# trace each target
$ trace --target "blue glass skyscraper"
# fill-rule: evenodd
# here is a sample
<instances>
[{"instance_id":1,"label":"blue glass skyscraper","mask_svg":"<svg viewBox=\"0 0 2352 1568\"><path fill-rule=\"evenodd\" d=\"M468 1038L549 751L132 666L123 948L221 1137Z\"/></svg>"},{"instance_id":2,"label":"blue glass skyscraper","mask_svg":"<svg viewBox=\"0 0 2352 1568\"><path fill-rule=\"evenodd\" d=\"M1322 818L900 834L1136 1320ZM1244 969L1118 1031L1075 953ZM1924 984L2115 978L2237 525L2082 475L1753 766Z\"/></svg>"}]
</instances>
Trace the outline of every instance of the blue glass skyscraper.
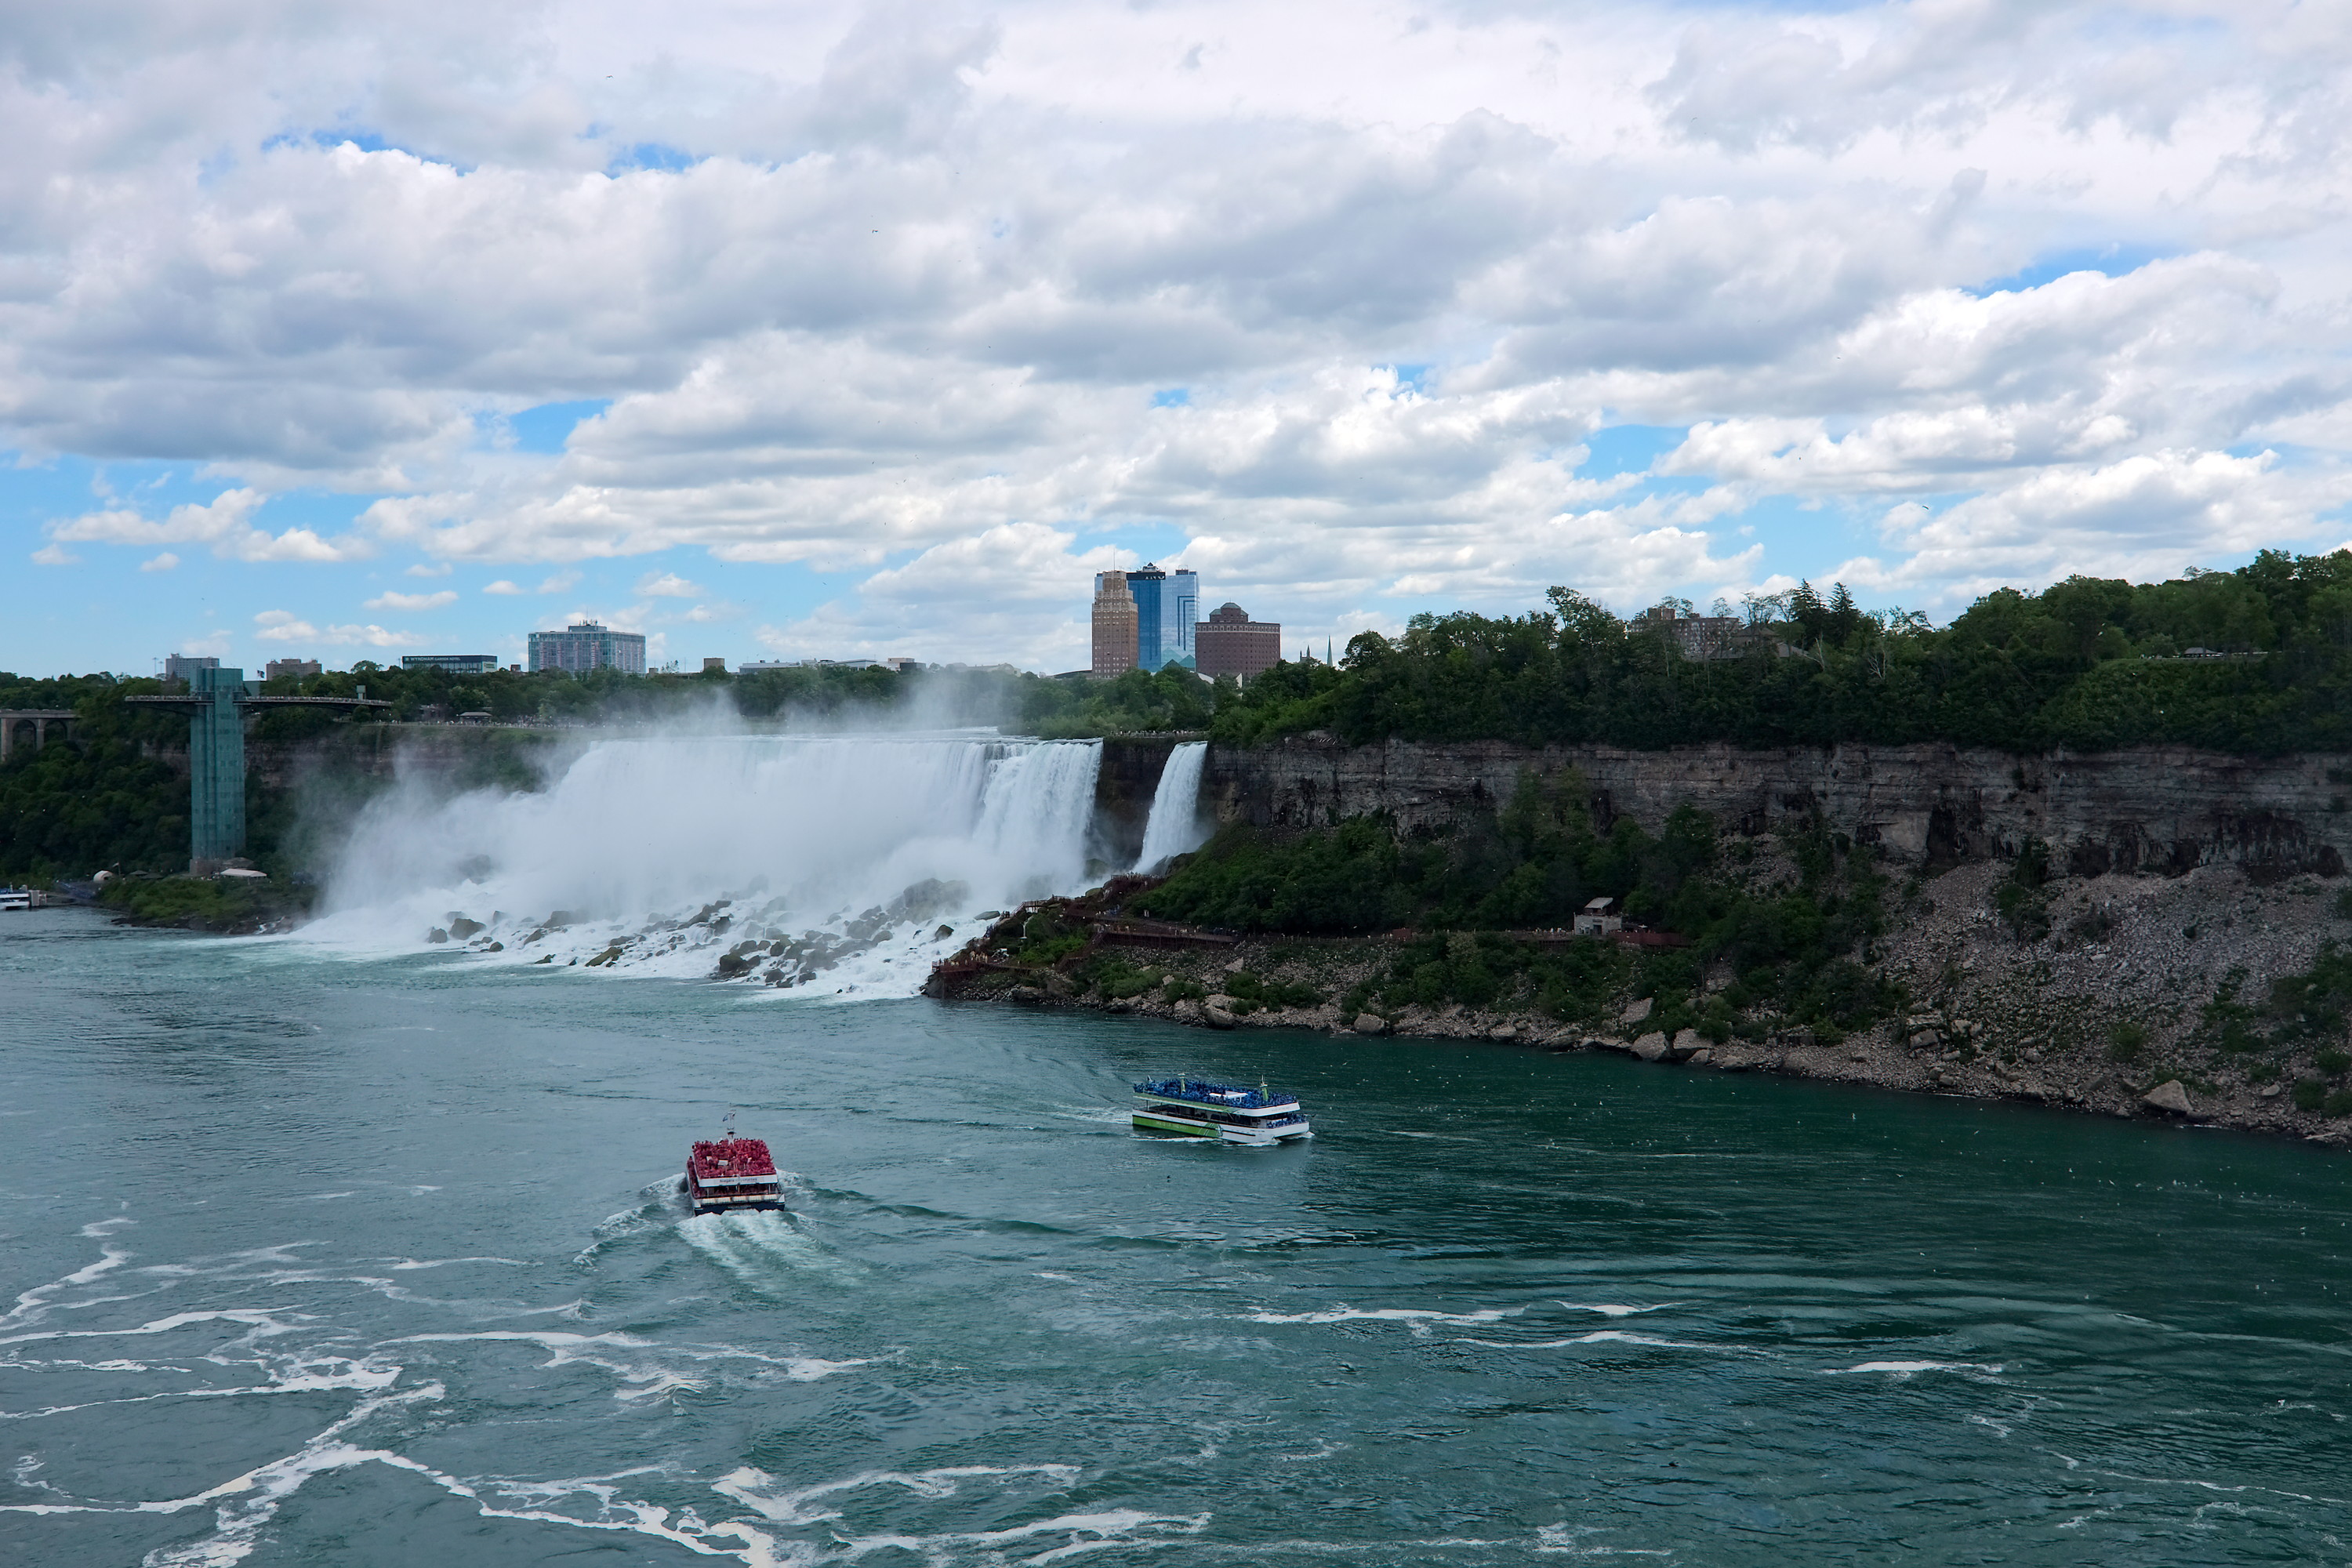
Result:
<instances>
[{"instance_id":1,"label":"blue glass skyscraper","mask_svg":"<svg viewBox=\"0 0 2352 1568\"><path fill-rule=\"evenodd\" d=\"M1137 668L1154 671L1171 664L1193 668L1195 626L1199 615L1200 595L1198 574L1186 569L1170 573L1150 563L1125 575L1137 606L1139 622Z\"/></svg>"}]
</instances>

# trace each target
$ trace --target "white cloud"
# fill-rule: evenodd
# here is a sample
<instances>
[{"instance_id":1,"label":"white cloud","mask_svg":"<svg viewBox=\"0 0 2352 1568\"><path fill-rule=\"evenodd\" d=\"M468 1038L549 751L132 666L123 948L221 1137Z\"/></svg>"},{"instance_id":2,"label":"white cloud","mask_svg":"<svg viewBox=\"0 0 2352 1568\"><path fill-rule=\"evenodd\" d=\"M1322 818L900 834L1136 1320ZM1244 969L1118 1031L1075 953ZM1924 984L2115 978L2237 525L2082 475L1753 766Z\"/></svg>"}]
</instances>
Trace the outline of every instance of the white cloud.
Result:
<instances>
[{"instance_id":1,"label":"white cloud","mask_svg":"<svg viewBox=\"0 0 2352 1568\"><path fill-rule=\"evenodd\" d=\"M1890 0L1885 4L1435 7L1404 24L1359 7L1029 4L980 15L843 0L669 18L574 0L516 11L362 0L247 12L129 0L16 17L0 94L0 224L19 285L0 292L0 446L194 466L232 489L161 515L112 493L46 531L44 563L84 543L206 550L239 563L414 555L407 575L439 578L457 561L512 563L484 593L573 595L583 563L698 549L722 563L794 564L865 582L771 635L815 652L882 647L1065 664L1083 657L1087 562L1131 537L1212 573L1210 592L1303 628L1459 605L1522 609L1561 579L1629 605L1664 591L1827 571L1855 544L1740 538L1743 509L1781 496L1860 528L1885 582L1948 600L1985 583L2334 539L2352 437L2352 38L2330 7L2263 0ZM646 619L707 624L754 592L683 563L637 581ZM1578 469L1624 423L1691 428L1651 474ZM266 498L299 489L350 497L352 531L267 526ZM590 417L533 433L524 409L585 405Z\"/></svg>"},{"instance_id":2,"label":"white cloud","mask_svg":"<svg viewBox=\"0 0 2352 1568\"><path fill-rule=\"evenodd\" d=\"M30 553L30 559L38 564L52 566L61 566L79 563L81 558L55 542Z\"/></svg>"},{"instance_id":3,"label":"white cloud","mask_svg":"<svg viewBox=\"0 0 2352 1568\"><path fill-rule=\"evenodd\" d=\"M354 559L373 552L367 540L352 536L329 541L309 529L290 528L274 536L248 521L268 499L251 487L227 490L209 503L182 503L159 521L127 509L95 512L47 527L53 540L150 547L169 543L206 543L220 558L253 562L335 562Z\"/></svg>"},{"instance_id":4,"label":"white cloud","mask_svg":"<svg viewBox=\"0 0 2352 1568\"><path fill-rule=\"evenodd\" d=\"M272 610L255 615L256 637L266 642L325 646L362 646L388 648L422 646L427 639L416 635L388 630L375 625L331 625L321 627L303 620L289 612Z\"/></svg>"},{"instance_id":5,"label":"white cloud","mask_svg":"<svg viewBox=\"0 0 2352 1568\"><path fill-rule=\"evenodd\" d=\"M365 602L363 607L375 610L394 610L406 612L422 612L439 608L457 603L460 596L455 590L440 590L428 594L415 595L387 591Z\"/></svg>"},{"instance_id":6,"label":"white cloud","mask_svg":"<svg viewBox=\"0 0 2352 1568\"><path fill-rule=\"evenodd\" d=\"M180 559L174 552L163 552L142 563L138 570L143 573L163 573L175 570L180 563Z\"/></svg>"}]
</instances>

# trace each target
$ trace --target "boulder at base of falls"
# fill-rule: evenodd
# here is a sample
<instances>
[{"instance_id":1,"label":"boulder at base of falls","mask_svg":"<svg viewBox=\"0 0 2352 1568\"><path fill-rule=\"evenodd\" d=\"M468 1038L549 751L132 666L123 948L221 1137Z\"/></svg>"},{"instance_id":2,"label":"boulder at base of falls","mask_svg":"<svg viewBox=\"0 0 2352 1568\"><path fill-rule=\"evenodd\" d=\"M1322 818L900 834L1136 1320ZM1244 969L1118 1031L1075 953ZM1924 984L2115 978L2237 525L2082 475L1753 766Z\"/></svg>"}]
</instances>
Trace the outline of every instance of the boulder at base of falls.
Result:
<instances>
[{"instance_id":1,"label":"boulder at base of falls","mask_svg":"<svg viewBox=\"0 0 2352 1568\"><path fill-rule=\"evenodd\" d=\"M1665 1058L1669 1048L1666 1035L1655 1031L1641 1035L1632 1046L1632 1053L1645 1061L1654 1062Z\"/></svg>"},{"instance_id":2,"label":"boulder at base of falls","mask_svg":"<svg viewBox=\"0 0 2352 1568\"><path fill-rule=\"evenodd\" d=\"M436 927L429 930L425 941L429 944L439 944L448 942L450 933L445 929Z\"/></svg>"},{"instance_id":3,"label":"boulder at base of falls","mask_svg":"<svg viewBox=\"0 0 2352 1568\"><path fill-rule=\"evenodd\" d=\"M1695 1029L1686 1027L1677 1032L1667 1048L1666 1055L1675 1060L1682 1060L1691 1057L1706 1045L1706 1039Z\"/></svg>"},{"instance_id":4,"label":"boulder at base of falls","mask_svg":"<svg viewBox=\"0 0 2352 1568\"><path fill-rule=\"evenodd\" d=\"M1218 1029L1230 1029L1235 1026L1237 1020L1232 1009L1233 997L1221 994L1208 996L1202 1005L1202 1015L1203 1021L1209 1027Z\"/></svg>"},{"instance_id":5,"label":"boulder at base of falls","mask_svg":"<svg viewBox=\"0 0 2352 1568\"><path fill-rule=\"evenodd\" d=\"M733 979L748 973L753 966L745 957L733 952L720 954L717 962L716 977L721 979Z\"/></svg>"},{"instance_id":6,"label":"boulder at base of falls","mask_svg":"<svg viewBox=\"0 0 2352 1568\"><path fill-rule=\"evenodd\" d=\"M484 924L467 918L460 917L451 921L448 929L450 936L463 942L486 929Z\"/></svg>"},{"instance_id":7,"label":"boulder at base of falls","mask_svg":"<svg viewBox=\"0 0 2352 1568\"><path fill-rule=\"evenodd\" d=\"M1368 1013L1360 1013L1353 1019L1351 1026L1356 1034L1367 1036L1382 1036L1388 1032L1388 1021L1377 1016Z\"/></svg>"},{"instance_id":8,"label":"boulder at base of falls","mask_svg":"<svg viewBox=\"0 0 2352 1568\"><path fill-rule=\"evenodd\" d=\"M2186 1117L2195 1113L2183 1085L2176 1079L2158 1086L2141 1097L2141 1104L2166 1113Z\"/></svg>"}]
</instances>

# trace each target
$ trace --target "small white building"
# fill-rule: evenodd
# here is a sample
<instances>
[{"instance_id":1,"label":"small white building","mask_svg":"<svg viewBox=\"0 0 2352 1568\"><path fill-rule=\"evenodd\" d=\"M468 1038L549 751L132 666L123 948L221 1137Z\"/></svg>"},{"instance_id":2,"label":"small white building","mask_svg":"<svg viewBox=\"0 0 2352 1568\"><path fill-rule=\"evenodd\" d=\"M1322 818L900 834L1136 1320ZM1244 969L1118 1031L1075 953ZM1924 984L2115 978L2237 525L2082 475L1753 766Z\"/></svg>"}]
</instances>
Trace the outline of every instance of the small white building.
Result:
<instances>
[{"instance_id":1,"label":"small white building","mask_svg":"<svg viewBox=\"0 0 2352 1568\"><path fill-rule=\"evenodd\" d=\"M1616 932L1623 928L1622 917L1615 912L1616 900L1607 897L1596 897L1589 901L1575 918L1574 929L1579 935L1598 935Z\"/></svg>"}]
</instances>

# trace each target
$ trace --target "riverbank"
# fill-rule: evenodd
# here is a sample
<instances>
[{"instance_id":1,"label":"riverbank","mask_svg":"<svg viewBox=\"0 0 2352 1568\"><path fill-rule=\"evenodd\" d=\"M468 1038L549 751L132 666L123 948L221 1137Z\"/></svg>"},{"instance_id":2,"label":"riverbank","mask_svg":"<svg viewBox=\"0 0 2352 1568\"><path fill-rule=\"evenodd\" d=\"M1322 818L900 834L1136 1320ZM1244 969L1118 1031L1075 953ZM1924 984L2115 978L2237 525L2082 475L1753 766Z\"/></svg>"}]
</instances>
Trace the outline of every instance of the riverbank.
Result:
<instances>
[{"instance_id":1,"label":"riverbank","mask_svg":"<svg viewBox=\"0 0 2352 1568\"><path fill-rule=\"evenodd\" d=\"M1525 990L1486 1005L1391 1005L1376 998L1402 965L1440 941L1465 952L1483 940L1471 934L1310 938L1203 932L1121 919L1122 903L1148 885L1131 880L1082 898L1024 906L934 973L931 995L1124 1014L1209 1028L1295 1027L1325 1032L1337 1047L1370 1035L1497 1041L1553 1052L1620 1051L1682 1070L1774 1073L1926 1093L2031 1102L2105 1116L2168 1119L2352 1147L2352 1091L2341 1022L2282 1045L2252 1029L2278 983L2305 975L2352 931L2341 881L2304 875L2270 882L2232 866L2203 866L2179 876L2057 877L2041 885L2027 916L1999 907L2011 868L1979 862L1907 885L1870 958L1874 970L1900 990L1905 1005L1870 1026L1832 1040L1751 1014L1728 1029L1652 1032L1648 999L1622 994L1602 1013L1562 1018ZM1729 970L1710 966L1703 980L1708 995L1737 994Z\"/></svg>"}]
</instances>

